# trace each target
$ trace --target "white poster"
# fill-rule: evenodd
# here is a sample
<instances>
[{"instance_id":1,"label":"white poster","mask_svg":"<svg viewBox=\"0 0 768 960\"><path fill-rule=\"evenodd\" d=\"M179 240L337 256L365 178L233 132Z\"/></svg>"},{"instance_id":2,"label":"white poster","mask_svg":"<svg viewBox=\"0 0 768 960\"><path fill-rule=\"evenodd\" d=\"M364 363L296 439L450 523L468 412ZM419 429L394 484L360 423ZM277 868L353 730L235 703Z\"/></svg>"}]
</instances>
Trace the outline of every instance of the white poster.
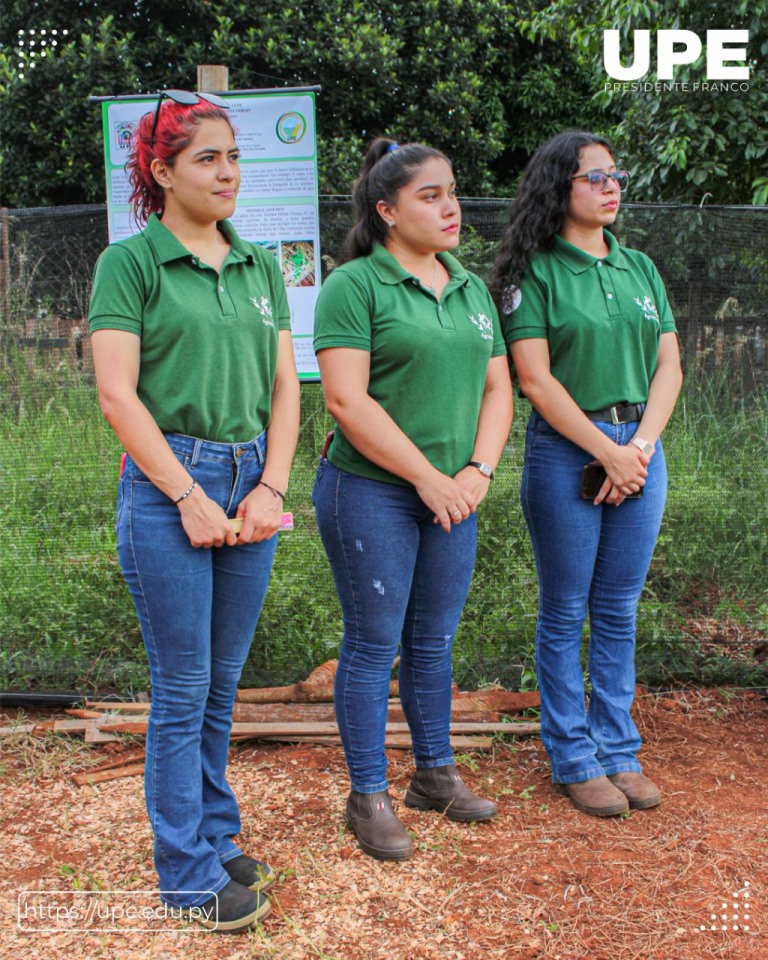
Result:
<instances>
[{"instance_id":1,"label":"white poster","mask_svg":"<svg viewBox=\"0 0 768 960\"><path fill-rule=\"evenodd\" d=\"M274 254L280 264L290 306L295 355L300 378L306 380L320 379L312 342L314 309L320 286L320 260L317 155L314 92L287 91L283 92L234 92L226 95L240 153L241 185L232 222L242 238L258 243ZM125 169L132 133L143 114L156 109L157 97L123 98L103 103L109 242L114 242L140 231L129 206L130 186Z\"/></svg>"}]
</instances>

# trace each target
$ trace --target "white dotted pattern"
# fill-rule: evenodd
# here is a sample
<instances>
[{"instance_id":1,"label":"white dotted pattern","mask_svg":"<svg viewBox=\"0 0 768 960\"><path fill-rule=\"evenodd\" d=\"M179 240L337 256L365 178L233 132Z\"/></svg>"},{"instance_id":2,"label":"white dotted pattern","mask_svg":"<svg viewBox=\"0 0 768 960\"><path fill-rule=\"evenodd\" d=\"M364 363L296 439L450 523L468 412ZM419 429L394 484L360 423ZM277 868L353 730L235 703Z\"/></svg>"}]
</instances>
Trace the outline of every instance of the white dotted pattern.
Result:
<instances>
[{"instance_id":1,"label":"white dotted pattern","mask_svg":"<svg viewBox=\"0 0 768 960\"><path fill-rule=\"evenodd\" d=\"M750 902L750 881L745 881L742 888L733 893L732 903L722 902L720 907L721 911L719 915L713 912L710 916L710 925L702 924L695 930L702 931L719 931L750 932L750 925L752 904ZM728 914L732 909L733 913Z\"/></svg>"}]
</instances>

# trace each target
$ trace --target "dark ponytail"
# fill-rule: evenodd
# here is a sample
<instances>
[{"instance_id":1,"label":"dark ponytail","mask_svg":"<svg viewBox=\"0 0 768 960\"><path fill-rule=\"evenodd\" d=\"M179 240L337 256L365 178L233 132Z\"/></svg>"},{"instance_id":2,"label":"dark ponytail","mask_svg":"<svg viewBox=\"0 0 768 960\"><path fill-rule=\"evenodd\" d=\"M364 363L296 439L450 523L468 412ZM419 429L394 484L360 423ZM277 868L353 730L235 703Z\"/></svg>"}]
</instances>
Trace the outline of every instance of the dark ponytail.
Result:
<instances>
[{"instance_id":1,"label":"dark ponytail","mask_svg":"<svg viewBox=\"0 0 768 960\"><path fill-rule=\"evenodd\" d=\"M375 242L384 243L387 237L387 228L376 208L380 200L394 204L400 189L410 182L424 163L431 159L442 159L452 166L447 157L437 149L418 143L399 145L393 140L381 137L374 140L368 148L361 173L353 187L354 223L345 240L344 260L350 260L369 255Z\"/></svg>"}]
</instances>

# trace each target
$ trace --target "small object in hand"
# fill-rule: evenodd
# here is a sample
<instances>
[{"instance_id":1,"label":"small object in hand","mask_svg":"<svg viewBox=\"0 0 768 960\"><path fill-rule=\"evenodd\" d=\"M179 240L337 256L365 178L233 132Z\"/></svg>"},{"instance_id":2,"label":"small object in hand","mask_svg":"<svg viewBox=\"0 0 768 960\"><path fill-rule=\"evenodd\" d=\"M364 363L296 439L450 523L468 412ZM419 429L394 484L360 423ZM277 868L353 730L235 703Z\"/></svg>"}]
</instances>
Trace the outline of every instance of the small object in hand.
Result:
<instances>
[{"instance_id":1,"label":"small object in hand","mask_svg":"<svg viewBox=\"0 0 768 960\"><path fill-rule=\"evenodd\" d=\"M280 530L290 530L294 529L293 514L289 512L282 514ZM230 524L233 530L236 534L240 533L242 529L244 518L242 517L230 518Z\"/></svg>"},{"instance_id":2,"label":"small object in hand","mask_svg":"<svg viewBox=\"0 0 768 960\"><path fill-rule=\"evenodd\" d=\"M581 498L588 500L594 500L598 495L607 477L605 469L599 461L596 460L584 465L582 469L580 493ZM625 495L625 499L636 499L642 496L643 488L641 487L637 492Z\"/></svg>"}]
</instances>

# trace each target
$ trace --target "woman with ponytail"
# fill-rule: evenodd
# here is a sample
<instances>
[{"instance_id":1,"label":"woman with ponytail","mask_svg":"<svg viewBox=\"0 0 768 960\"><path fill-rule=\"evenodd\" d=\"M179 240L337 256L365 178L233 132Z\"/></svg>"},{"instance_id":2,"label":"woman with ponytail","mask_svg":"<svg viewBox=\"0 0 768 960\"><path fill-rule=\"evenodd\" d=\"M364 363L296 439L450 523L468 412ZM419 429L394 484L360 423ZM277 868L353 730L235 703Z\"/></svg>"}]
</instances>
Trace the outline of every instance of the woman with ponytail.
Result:
<instances>
[{"instance_id":1,"label":"woman with ponytail","mask_svg":"<svg viewBox=\"0 0 768 960\"><path fill-rule=\"evenodd\" d=\"M276 260L257 245L242 241L226 218L233 215L240 181L238 150L224 100L209 94L166 90L135 131L129 163L133 210L144 232L108 247L97 264L89 317L100 407L127 452L118 492L117 544L120 564L136 606L149 662L152 690L145 770L145 790L162 900L215 931L238 931L265 917L270 905L263 892L275 876L267 865L243 853L233 840L241 828L238 806L225 774L235 691L261 609L271 569L298 429L299 392L293 357L287 299Z\"/></svg>"},{"instance_id":2,"label":"woman with ponytail","mask_svg":"<svg viewBox=\"0 0 768 960\"><path fill-rule=\"evenodd\" d=\"M542 709L542 738L552 764L552 779L578 809L592 816L611 816L656 806L663 801L659 789L643 772L637 756L642 742L630 713L635 687L635 615L662 519L667 482L661 435L674 407L683 380L675 325L662 280L652 262L641 252L620 246L612 231L630 174L617 168L606 140L589 132L566 130L537 149L524 173L490 281L521 389L533 408L527 428L521 502L533 544L539 582L536 657ZM588 613L590 625L588 667L591 689L587 711L581 655L584 622Z\"/></svg>"},{"instance_id":3,"label":"woman with ponytail","mask_svg":"<svg viewBox=\"0 0 768 960\"><path fill-rule=\"evenodd\" d=\"M334 575L343 613L344 633L335 685L336 713L352 784L344 818L366 853L380 859L405 859L413 853L411 839L391 807L384 744L392 663L400 648L399 692L410 730L417 769L405 794L406 806L436 810L460 822L493 818L496 805L471 793L457 773L450 745L451 648L472 576L476 541L476 511L488 490L509 433L512 414L511 384L496 311L485 286L450 254L459 242L461 217L452 165L441 152L420 144L399 145L383 138L372 143L354 190L355 222L347 238L347 261L325 281L316 309L315 344L327 406L337 423L333 438L319 465L314 494L319 529Z\"/></svg>"}]
</instances>

